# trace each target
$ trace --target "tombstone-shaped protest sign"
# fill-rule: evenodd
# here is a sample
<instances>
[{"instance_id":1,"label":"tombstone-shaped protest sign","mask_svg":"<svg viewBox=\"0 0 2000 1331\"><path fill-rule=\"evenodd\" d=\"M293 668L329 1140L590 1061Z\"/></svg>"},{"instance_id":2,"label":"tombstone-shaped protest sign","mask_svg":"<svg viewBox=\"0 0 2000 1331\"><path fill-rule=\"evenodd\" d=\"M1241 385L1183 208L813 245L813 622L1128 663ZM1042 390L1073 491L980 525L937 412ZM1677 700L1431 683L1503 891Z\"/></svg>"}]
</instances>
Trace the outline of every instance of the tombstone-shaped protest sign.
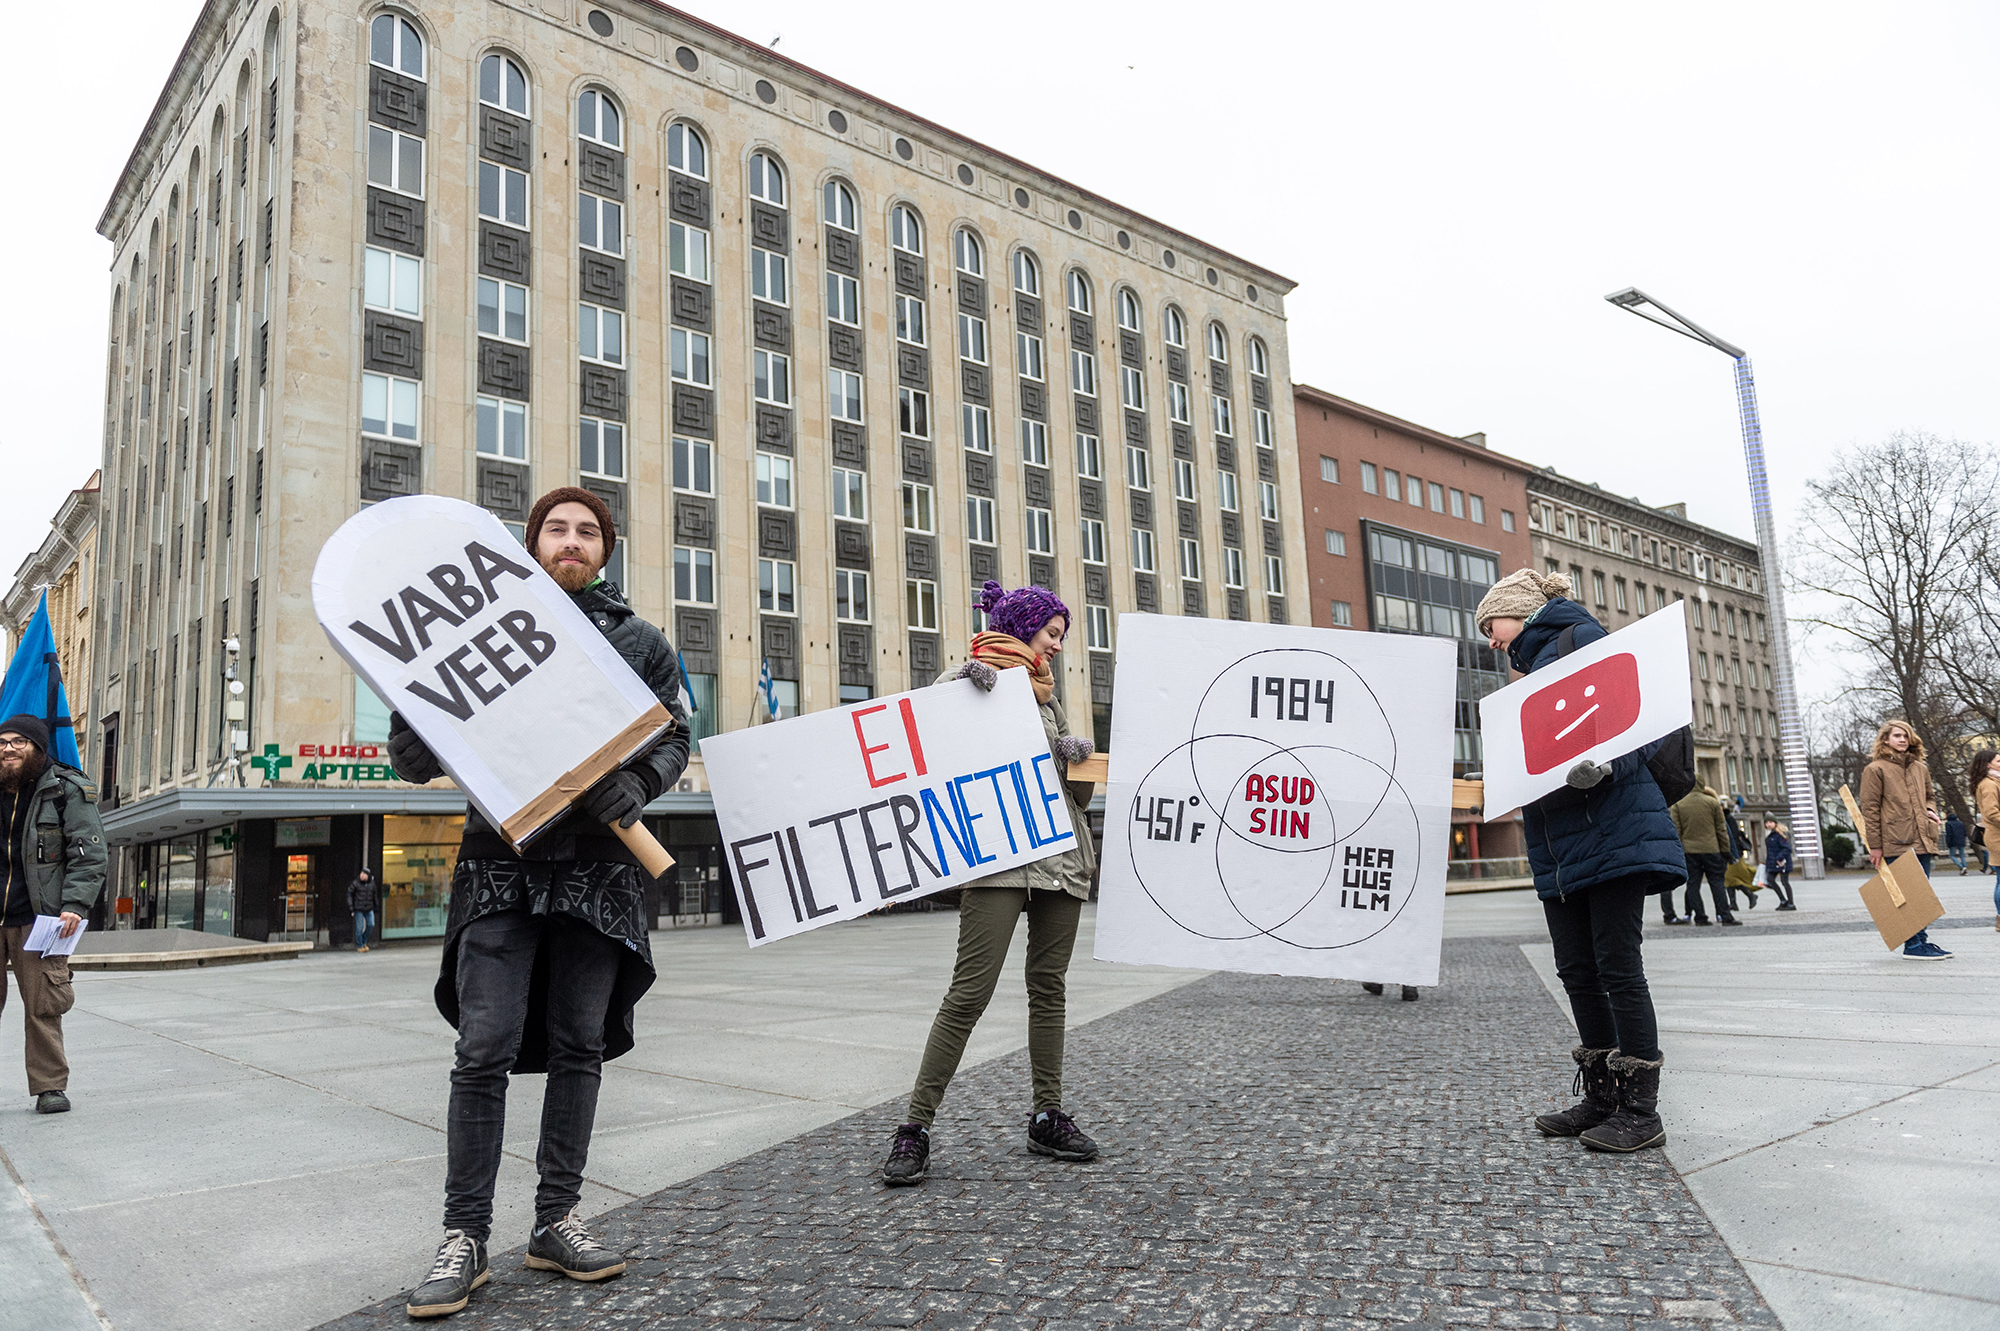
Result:
<instances>
[{"instance_id":1,"label":"tombstone-shaped protest sign","mask_svg":"<svg viewBox=\"0 0 2000 1331\"><path fill-rule=\"evenodd\" d=\"M1437 982L1451 803L1455 646L1440 639L1125 613L1120 620L1095 957L1112 961L1419 984Z\"/></svg>"},{"instance_id":2,"label":"tombstone-shaped protest sign","mask_svg":"<svg viewBox=\"0 0 2000 1331\"><path fill-rule=\"evenodd\" d=\"M953 887L1073 849L1077 841L1026 670L1002 670L990 694L968 681L951 682L705 739L701 751L749 943L755 946Z\"/></svg>"},{"instance_id":3,"label":"tombstone-shaped protest sign","mask_svg":"<svg viewBox=\"0 0 2000 1331\"><path fill-rule=\"evenodd\" d=\"M675 724L671 715L611 644L497 519L482 508L443 496L410 496L371 505L343 523L320 552L311 581L316 615L336 650L413 727L487 821L519 848L553 823L596 781L648 749ZM656 878L672 863L642 823L628 829L612 827Z\"/></svg>"},{"instance_id":4,"label":"tombstone-shaped protest sign","mask_svg":"<svg viewBox=\"0 0 2000 1331\"><path fill-rule=\"evenodd\" d=\"M1479 704L1486 818L1489 822L1563 785L1569 770L1581 761L1606 763L1691 723L1692 709L1685 610L1677 602L1573 652L1559 661L1484 697Z\"/></svg>"}]
</instances>

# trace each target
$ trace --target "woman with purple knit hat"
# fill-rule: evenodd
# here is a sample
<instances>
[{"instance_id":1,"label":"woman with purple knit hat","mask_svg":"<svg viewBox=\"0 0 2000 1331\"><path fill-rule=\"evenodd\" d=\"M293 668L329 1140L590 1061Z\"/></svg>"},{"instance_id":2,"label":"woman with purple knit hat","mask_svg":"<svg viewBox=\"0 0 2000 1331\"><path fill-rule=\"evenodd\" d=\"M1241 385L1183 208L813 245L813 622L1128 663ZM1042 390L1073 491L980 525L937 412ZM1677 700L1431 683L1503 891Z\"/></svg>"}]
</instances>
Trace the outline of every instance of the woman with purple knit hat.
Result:
<instances>
[{"instance_id":1,"label":"woman with purple knit hat","mask_svg":"<svg viewBox=\"0 0 2000 1331\"><path fill-rule=\"evenodd\" d=\"M891 1186L917 1184L928 1175L931 1124L975 1025L990 1000L1019 919L1028 920L1026 971L1033 1100L1026 1134L1030 1152L1079 1163L1095 1158L1099 1148L1062 1109L1066 979L1083 903L1088 897L1096 860L1086 813L1074 787L1062 785L1067 812L1079 835L1072 851L974 881L962 891L958 948L951 984L932 1027L909 1104L909 1120L898 1128L882 1177ZM1018 668L1028 671L1053 756L1061 772L1093 754L1092 741L1070 735L1065 711L1055 697L1051 659L1060 651L1072 618L1066 605L1050 591L1032 586L1009 591L987 580L978 602L989 627L972 638L970 660L938 681L968 679L986 691L995 685L998 670Z\"/></svg>"}]
</instances>

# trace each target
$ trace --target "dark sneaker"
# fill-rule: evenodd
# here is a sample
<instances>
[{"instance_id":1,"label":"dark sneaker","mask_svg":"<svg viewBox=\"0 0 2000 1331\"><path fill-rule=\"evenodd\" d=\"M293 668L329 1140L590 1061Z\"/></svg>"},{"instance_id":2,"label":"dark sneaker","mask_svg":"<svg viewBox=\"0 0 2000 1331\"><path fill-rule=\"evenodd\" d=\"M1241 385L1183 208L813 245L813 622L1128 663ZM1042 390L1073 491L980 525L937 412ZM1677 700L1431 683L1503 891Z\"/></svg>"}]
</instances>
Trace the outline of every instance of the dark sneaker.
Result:
<instances>
[{"instance_id":1,"label":"dark sneaker","mask_svg":"<svg viewBox=\"0 0 2000 1331\"><path fill-rule=\"evenodd\" d=\"M1085 1162L1095 1159L1099 1152L1097 1144L1080 1130L1071 1118L1059 1108L1037 1112L1031 1118L1028 1133L1028 1148L1035 1153L1068 1161Z\"/></svg>"},{"instance_id":2,"label":"dark sneaker","mask_svg":"<svg viewBox=\"0 0 2000 1331\"><path fill-rule=\"evenodd\" d=\"M1365 991L1373 995L1380 996L1384 993L1384 987L1381 983L1367 982L1363 982L1362 986Z\"/></svg>"},{"instance_id":3,"label":"dark sneaker","mask_svg":"<svg viewBox=\"0 0 2000 1331\"><path fill-rule=\"evenodd\" d=\"M1712 921L1705 917L1697 917L1694 921L1695 926L1706 927L1712 926Z\"/></svg>"},{"instance_id":4,"label":"dark sneaker","mask_svg":"<svg viewBox=\"0 0 2000 1331\"><path fill-rule=\"evenodd\" d=\"M1932 942L1924 942L1906 944L1901 955L1907 959L1928 960L1940 960L1952 957L1953 953L1944 949Z\"/></svg>"},{"instance_id":5,"label":"dark sneaker","mask_svg":"<svg viewBox=\"0 0 2000 1331\"><path fill-rule=\"evenodd\" d=\"M1401 991L1401 997L1402 1001L1409 1002L1418 1001L1419 997L1419 991L1415 986L1403 985Z\"/></svg>"},{"instance_id":6,"label":"dark sneaker","mask_svg":"<svg viewBox=\"0 0 2000 1331\"><path fill-rule=\"evenodd\" d=\"M461 1230L448 1230L427 1278L410 1296L406 1309L409 1317L422 1318L445 1316L461 1310L468 1304L471 1291L487 1282L490 1276L485 1245Z\"/></svg>"},{"instance_id":7,"label":"dark sneaker","mask_svg":"<svg viewBox=\"0 0 2000 1331\"><path fill-rule=\"evenodd\" d=\"M907 1122L898 1127L890 1154L882 1169L883 1181L889 1186L908 1186L920 1183L928 1176L929 1132L927 1128L914 1122Z\"/></svg>"},{"instance_id":8,"label":"dark sneaker","mask_svg":"<svg viewBox=\"0 0 2000 1331\"><path fill-rule=\"evenodd\" d=\"M533 1229L524 1264L531 1269L556 1271L577 1280L591 1282L621 1275L626 1268L625 1257L596 1242L573 1212L545 1225L537 1224Z\"/></svg>"},{"instance_id":9,"label":"dark sneaker","mask_svg":"<svg viewBox=\"0 0 2000 1331\"><path fill-rule=\"evenodd\" d=\"M1696 922L1690 917L1674 917L1666 920L1665 923L1670 926L1689 926Z\"/></svg>"},{"instance_id":10,"label":"dark sneaker","mask_svg":"<svg viewBox=\"0 0 2000 1331\"><path fill-rule=\"evenodd\" d=\"M1718 924L1725 926L1741 926L1744 922L1732 915L1719 919Z\"/></svg>"},{"instance_id":11,"label":"dark sneaker","mask_svg":"<svg viewBox=\"0 0 2000 1331\"><path fill-rule=\"evenodd\" d=\"M72 1106L64 1091L56 1090L41 1093L36 1099L36 1112L42 1114L56 1114L69 1112Z\"/></svg>"}]
</instances>

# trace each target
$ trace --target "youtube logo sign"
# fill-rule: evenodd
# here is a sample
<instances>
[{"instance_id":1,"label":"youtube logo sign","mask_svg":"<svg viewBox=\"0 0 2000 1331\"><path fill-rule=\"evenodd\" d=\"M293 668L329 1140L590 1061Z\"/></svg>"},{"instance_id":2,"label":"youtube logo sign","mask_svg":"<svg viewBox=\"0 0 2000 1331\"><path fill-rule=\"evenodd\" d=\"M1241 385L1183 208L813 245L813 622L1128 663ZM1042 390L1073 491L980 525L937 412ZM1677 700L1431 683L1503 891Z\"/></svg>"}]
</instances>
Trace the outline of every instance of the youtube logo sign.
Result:
<instances>
[{"instance_id":1,"label":"youtube logo sign","mask_svg":"<svg viewBox=\"0 0 2000 1331\"><path fill-rule=\"evenodd\" d=\"M1523 752L1528 773L1535 776L1575 761L1600 744L1630 729L1638 721L1642 702L1638 662L1631 653L1620 653L1588 666L1531 695L1522 703L1520 715Z\"/></svg>"}]
</instances>

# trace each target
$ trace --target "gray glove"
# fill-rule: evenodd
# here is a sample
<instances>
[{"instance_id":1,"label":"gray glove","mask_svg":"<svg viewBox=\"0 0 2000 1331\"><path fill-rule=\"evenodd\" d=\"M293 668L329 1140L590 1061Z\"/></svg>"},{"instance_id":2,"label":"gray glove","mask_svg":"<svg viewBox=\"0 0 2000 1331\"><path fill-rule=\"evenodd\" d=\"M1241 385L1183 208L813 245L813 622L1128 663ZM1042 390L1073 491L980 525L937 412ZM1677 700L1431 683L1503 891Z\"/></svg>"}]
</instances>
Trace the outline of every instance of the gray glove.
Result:
<instances>
[{"instance_id":1,"label":"gray glove","mask_svg":"<svg viewBox=\"0 0 2000 1331\"><path fill-rule=\"evenodd\" d=\"M1074 736L1063 736L1056 739L1052 747L1057 756L1061 758L1066 765L1073 765L1088 759L1094 752L1094 743L1091 739Z\"/></svg>"},{"instance_id":2,"label":"gray glove","mask_svg":"<svg viewBox=\"0 0 2000 1331\"><path fill-rule=\"evenodd\" d=\"M621 827L628 828L638 821L646 802L646 790L641 778L629 771L619 771L606 776L578 801L577 808L594 821L608 824L615 821Z\"/></svg>"},{"instance_id":3,"label":"gray glove","mask_svg":"<svg viewBox=\"0 0 2000 1331\"><path fill-rule=\"evenodd\" d=\"M1584 761L1575 765L1567 774L1565 780L1570 787L1580 789L1589 789L1610 778L1612 774L1610 767Z\"/></svg>"},{"instance_id":4,"label":"gray glove","mask_svg":"<svg viewBox=\"0 0 2000 1331\"><path fill-rule=\"evenodd\" d=\"M445 774L443 766L414 729L410 728L399 713L392 714L388 747L392 766L401 779L414 784L425 784Z\"/></svg>"},{"instance_id":5,"label":"gray glove","mask_svg":"<svg viewBox=\"0 0 2000 1331\"><path fill-rule=\"evenodd\" d=\"M997 671L988 664L969 658L963 665L948 678L955 679L970 679L980 690L990 692L997 681Z\"/></svg>"}]
</instances>

